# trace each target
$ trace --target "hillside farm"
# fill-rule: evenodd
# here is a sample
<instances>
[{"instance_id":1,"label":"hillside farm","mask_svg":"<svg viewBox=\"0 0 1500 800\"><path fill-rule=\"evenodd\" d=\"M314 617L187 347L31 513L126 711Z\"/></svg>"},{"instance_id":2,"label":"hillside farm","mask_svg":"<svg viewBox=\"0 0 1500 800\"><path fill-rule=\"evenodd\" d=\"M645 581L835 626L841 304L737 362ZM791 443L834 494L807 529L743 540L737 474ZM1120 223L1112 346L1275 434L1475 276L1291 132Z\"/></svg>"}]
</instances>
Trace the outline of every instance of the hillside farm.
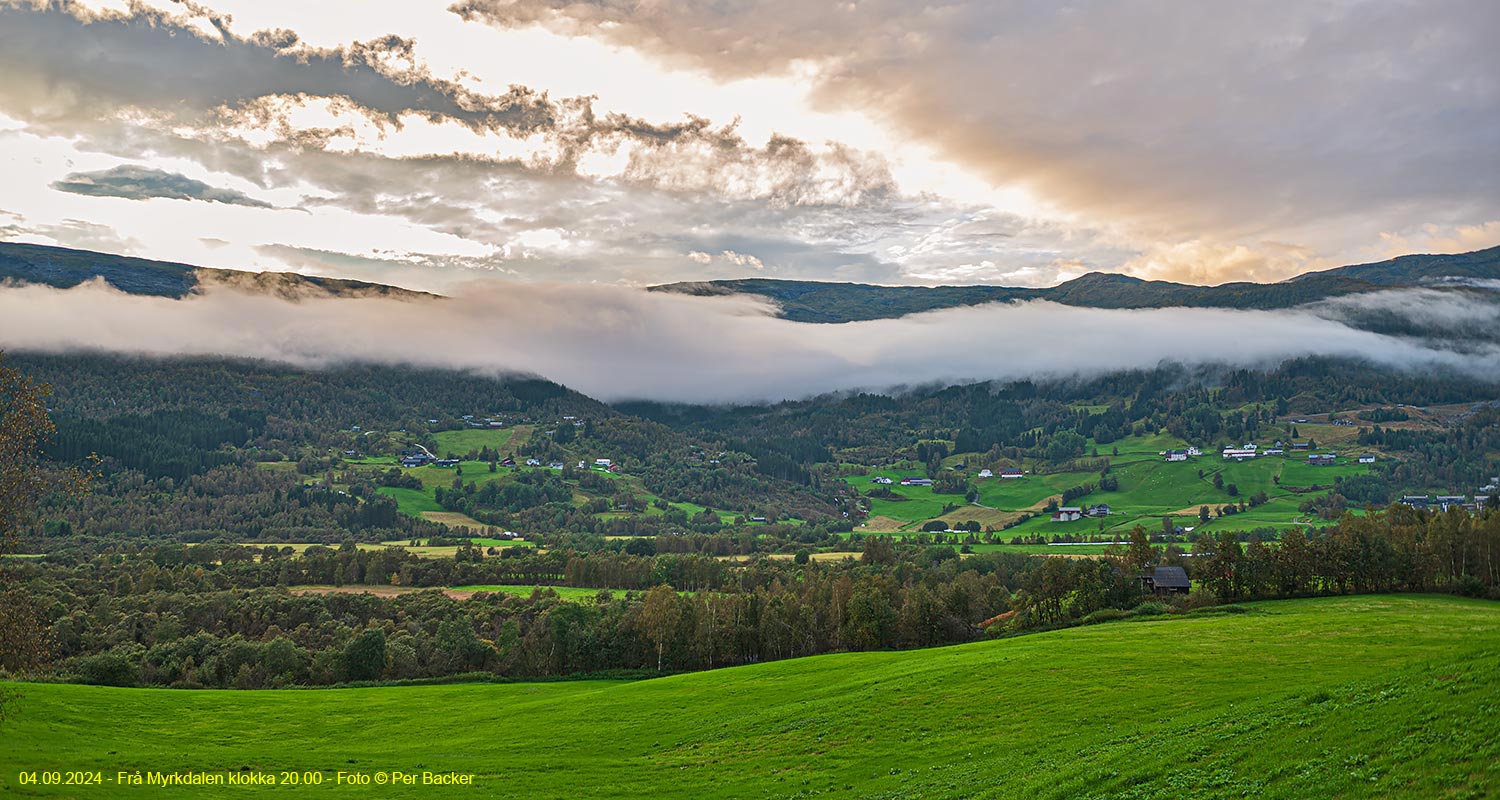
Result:
<instances>
[{"instance_id":1,"label":"hillside farm","mask_svg":"<svg viewBox=\"0 0 1500 800\"><path fill-rule=\"evenodd\" d=\"M1310 521L1299 509L1300 503L1329 493L1336 478L1366 474L1370 469L1351 456L1340 457L1333 466L1311 466L1303 454L1273 455L1241 461L1223 459L1216 452L1179 462L1165 462L1160 451L1186 445L1167 436L1128 437L1104 452L1119 488L1111 491L1093 490L1069 502L1084 507L1100 503L1110 505L1110 516L1055 523L1045 509L1048 501L1059 501L1066 489L1100 482L1099 471L1047 471L1028 468L1023 478L968 478L978 493L972 504L959 494L936 494L930 486L902 486L901 478L918 473L911 469L885 468L843 478L855 491L883 490L893 496L873 496L867 499L871 521L865 531L903 535L917 532L929 520L943 520L953 529L974 520L984 527L1003 531L1003 538L1034 535L1097 535L1121 537L1139 523L1152 532L1160 531L1164 515L1176 517L1181 525L1209 530L1283 526ZM1237 514L1200 523L1197 516L1201 507L1244 502L1263 491L1268 501ZM876 478L891 479L890 484L874 484ZM962 460L966 456L951 456L949 462Z\"/></svg>"}]
</instances>

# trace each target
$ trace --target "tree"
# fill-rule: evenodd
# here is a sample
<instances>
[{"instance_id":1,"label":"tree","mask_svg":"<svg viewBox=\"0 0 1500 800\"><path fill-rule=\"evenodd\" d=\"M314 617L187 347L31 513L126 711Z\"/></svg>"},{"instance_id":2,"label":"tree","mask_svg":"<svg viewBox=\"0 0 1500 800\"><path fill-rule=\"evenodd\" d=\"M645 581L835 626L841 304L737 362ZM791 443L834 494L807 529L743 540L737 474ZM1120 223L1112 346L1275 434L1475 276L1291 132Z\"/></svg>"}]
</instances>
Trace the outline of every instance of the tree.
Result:
<instances>
[{"instance_id":1,"label":"tree","mask_svg":"<svg viewBox=\"0 0 1500 800\"><path fill-rule=\"evenodd\" d=\"M1130 543L1125 554L1125 564L1131 575L1141 575L1155 562L1156 554L1155 550L1150 543L1145 528L1137 524L1130 533Z\"/></svg>"},{"instance_id":2,"label":"tree","mask_svg":"<svg viewBox=\"0 0 1500 800\"><path fill-rule=\"evenodd\" d=\"M20 527L30 520L39 500L48 492L79 493L86 487L87 476L77 471L46 471L40 464L40 445L54 435L55 428L47 413L45 399L50 392L49 387L37 384L0 360L0 556L15 551ZM15 672L33 668L45 658L43 620L41 609L0 562L0 669ZM0 723L12 709L19 694L0 689Z\"/></svg>"},{"instance_id":3,"label":"tree","mask_svg":"<svg viewBox=\"0 0 1500 800\"><path fill-rule=\"evenodd\" d=\"M383 673L386 662L386 640L384 632L377 628L369 628L351 640L345 648L343 655L344 672L348 680L355 681L378 680Z\"/></svg>"},{"instance_id":4,"label":"tree","mask_svg":"<svg viewBox=\"0 0 1500 800\"><path fill-rule=\"evenodd\" d=\"M671 586L663 584L655 587L647 593L641 612L641 619L647 635L656 645L658 658L657 665L658 673L663 670L665 645L675 631L681 615L676 592Z\"/></svg>"}]
</instances>

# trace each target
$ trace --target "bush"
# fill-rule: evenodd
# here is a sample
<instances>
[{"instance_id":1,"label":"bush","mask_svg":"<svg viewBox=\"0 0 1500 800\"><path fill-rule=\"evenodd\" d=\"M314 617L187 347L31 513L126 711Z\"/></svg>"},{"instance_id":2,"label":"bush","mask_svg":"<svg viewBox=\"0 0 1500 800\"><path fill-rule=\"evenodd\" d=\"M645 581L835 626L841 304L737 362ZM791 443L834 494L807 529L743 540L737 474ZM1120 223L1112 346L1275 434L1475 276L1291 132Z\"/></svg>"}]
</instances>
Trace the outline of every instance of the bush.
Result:
<instances>
[{"instance_id":1,"label":"bush","mask_svg":"<svg viewBox=\"0 0 1500 800\"><path fill-rule=\"evenodd\" d=\"M1191 611L1219 605L1219 597L1200 583L1194 585L1190 593L1185 596L1178 595L1172 603L1178 610Z\"/></svg>"},{"instance_id":2,"label":"bush","mask_svg":"<svg viewBox=\"0 0 1500 800\"><path fill-rule=\"evenodd\" d=\"M1242 614L1249 613L1251 609L1238 605L1226 605L1222 606L1205 607L1194 609L1191 613L1199 615L1210 614Z\"/></svg>"},{"instance_id":3,"label":"bush","mask_svg":"<svg viewBox=\"0 0 1500 800\"><path fill-rule=\"evenodd\" d=\"M1082 618L1081 624L1088 625L1119 620L1134 616L1131 612L1119 609L1111 608L1104 608L1095 611Z\"/></svg>"},{"instance_id":4,"label":"bush","mask_svg":"<svg viewBox=\"0 0 1500 800\"><path fill-rule=\"evenodd\" d=\"M75 670L82 683L111 686L136 686L139 681L139 668L141 653L139 649L126 649L118 647L111 650L77 659Z\"/></svg>"},{"instance_id":5,"label":"bush","mask_svg":"<svg viewBox=\"0 0 1500 800\"><path fill-rule=\"evenodd\" d=\"M1160 602L1152 600L1148 600L1138 605L1134 610L1134 615L1139 616L1154 616L1168 613L1168 606Z\"/></svg>"},{"instance_id":6,"label":"bush","mask_svg":"<svg viewBox=\"0 0 1500 800\"><path fill-rule=\"evenodd\" d=\"M1485 592L1485 588L1481 579L1474 575L1466 573L1457 580L1452 591L1460 596L1478 598L1484 596Z\"/></svg>"}]
</instances>

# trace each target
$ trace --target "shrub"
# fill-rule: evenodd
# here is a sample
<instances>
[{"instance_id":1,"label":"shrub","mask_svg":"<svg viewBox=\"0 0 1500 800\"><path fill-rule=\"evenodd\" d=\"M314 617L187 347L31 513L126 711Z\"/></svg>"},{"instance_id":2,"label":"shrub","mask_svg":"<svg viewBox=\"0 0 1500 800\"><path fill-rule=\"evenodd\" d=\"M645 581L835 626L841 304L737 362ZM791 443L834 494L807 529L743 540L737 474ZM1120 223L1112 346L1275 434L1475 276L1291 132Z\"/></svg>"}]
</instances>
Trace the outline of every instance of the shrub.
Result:
<instances>
[{"instance_id":1,"label":"shrub","mask_svg":"<svg viewBox=\"0 0 1500 800\"><path fill-rule=\"evenodd\" d=\"M1135 616L1153 616L1165 614L1169 611L1168 606L1160 602L1152 600L1148 600L1138 605L1134 610Z\"/></svg>"},{"instance_id":2,"label":"shrub","mask_svg":"<svg viewBox=\"0 0 1500 800\"><path fill-rule=\"evenodd\" d=\"M138 648L127 649L118 647L108 651L80 658L75 663L75 671L82 682L90 684L113 686L135 686L139 681L139 668L141 652Z\"/></svg>"},{"instance_id":3,"label":"shrub","mask_svg":"<svg viewBox=\"0 0 1500 800\"><path fill-rule=\"evenodd\" d=\"M1105 608L1094 611L1082 618L1081 623L1087 625L1113 621L1127 618L1133 616L1131 612L1119 609L1111 608Z\"/></svg>"}]
</instances>

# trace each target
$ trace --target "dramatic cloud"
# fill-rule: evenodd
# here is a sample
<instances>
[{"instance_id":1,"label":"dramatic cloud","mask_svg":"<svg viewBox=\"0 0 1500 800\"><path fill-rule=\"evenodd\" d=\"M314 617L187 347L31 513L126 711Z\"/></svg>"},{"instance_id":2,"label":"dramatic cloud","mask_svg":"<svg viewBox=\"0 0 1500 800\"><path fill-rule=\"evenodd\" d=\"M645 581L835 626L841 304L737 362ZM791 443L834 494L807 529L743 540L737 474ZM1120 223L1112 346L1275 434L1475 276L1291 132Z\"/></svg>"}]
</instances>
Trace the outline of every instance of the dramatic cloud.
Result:
<instances>
[{"instance_id":1,"label":"dramatic cloud","mask_svg":"<svg viewBox=\"0 0 1500 800\"><path fill-rule=\"evenodd\" d=\"M110 169L100 171L72 173L50 185L56 190L82 195L114 197L139 200L157 198L205 201L270 209L271 204L253 198L242 192L218 187L175 173L133 165L121 165Z\"/></svg>"},{"instance_id":2,"label":"dramatic cloud","mask_svg":"<svg viewBox=\"0 0 1500 800\"><path fill-rule=\"evenodd\" d=\"M0 0L0 206L19 215L0 232L38 242L78 219L116 231L140 255L243 269L319 269L324 263L405 285L440 286L471 278L639 284L747 276L902 283L1052 284L1094 269L1197 282L1264 280L1407 252L1475 249L1498 240L1500 212L1500 57L1492 41L1500 7L1478 0L1403 3L1261 0L1231 7L1143 0L1131 4L865 0L856 3L518 0L463 0L450 8L388 0ZM208 199L208 203L150 204L151 216L98 196ZM159 174L110 174L123 160Z\"/></svg>"},{"instance_id":3,"label":"dramatic cloud","mask_svg":"<svg viewBox=\"0 0 1500 800\"><path fill-rule=\"evenodd\" d=\"M1187 245L1200 251L1192 261L1152 258L1154 275L1219 279L1269 273L1283 278L1306 262L1285 259L1285 244L1337 254L1372 244L1376 233L1431 223L1476 225L1494 219L1500 195L1494 176L1500 167L1500 49L1494 46L1500 7L1486 0L1446 0L1430 3L1314 2L1279 0L1231 4L1169 2L993 3L971 0L918 4L895 0L868 0L855 4L768 0L734 3L538 0L462 0L454 11L504 28L539 23L570 34L596 36L727 77L796 71L810 75L825 106L866 111L1000 184L1019 183L1070 211L1116 220L1140 247Z\"/></svg>"},{"instance_id":4,"label":"dramatic cloud","mask_svg":"<svg viewBox=\"0 0 1500 800\"><path fill-rule=\"evenodd\" d=\"M1290 357L1313 355L1356 357L1407 370L1449 368L1500 378L1500 346L1461 353L1356 329L1310 313L1180 309L1131 311L1083 309L1044 303L991 305L843 325L806 325L774 319L766 303L742 297L698 298L600 286L474 286L448 300L308 299L295 303L217 288L185 300L127 296L96 282L69 290L25 286L0 292L0 346L22 350L103 349L161 355L227 354L272 359L313 366L352 361L422 364L486 372L539 374L605 400L636 398L697 402L777 400L847 389L1032 377L1061 377L1154 366L1163 361L1264 367Z\"/></svg>"}]
</instances>

